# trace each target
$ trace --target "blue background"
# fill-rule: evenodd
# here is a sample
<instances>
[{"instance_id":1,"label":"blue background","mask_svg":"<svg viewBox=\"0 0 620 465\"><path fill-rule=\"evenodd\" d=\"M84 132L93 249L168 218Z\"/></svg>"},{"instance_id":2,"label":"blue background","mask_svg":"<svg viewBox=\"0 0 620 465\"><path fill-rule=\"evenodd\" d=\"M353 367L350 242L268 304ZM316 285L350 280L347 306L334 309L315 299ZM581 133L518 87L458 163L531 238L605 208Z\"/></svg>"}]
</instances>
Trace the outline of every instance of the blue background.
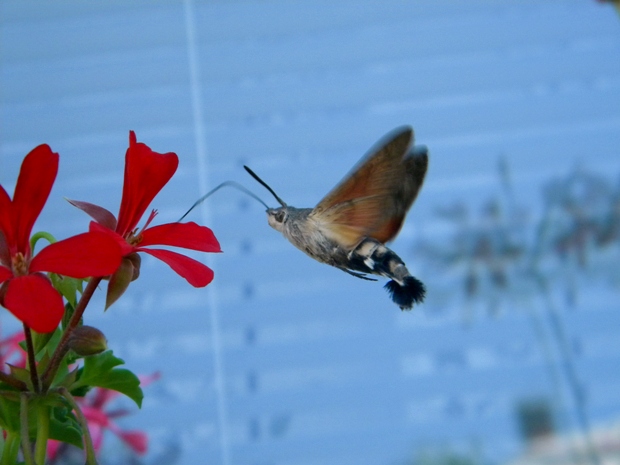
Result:
<instances>
[{"instance_id":1,"label":"blue background","mask_svg":"<svg viewBox=\"0 0 620 465\"><path fill-rule=\"evenodd\" d=\"M454 451L485 461L506 462L525 452L516 412L520 402L541 398L553 406L558 435L576 430L575 399L563 364L567 359L584 393L587 417L595 428L612 427L620 419L618 245L588 249L588 266L579 268L572 256L559 262L551 245L545 249L544 274L554 287L543 294L519 263L504 256L494 263L509 270L507 287L488 280L488 259L474 256L480 234L520 241L531 251L537 225L545 217L544 189L553 180L591 173L601 177L593 183L617 191L620 166L620 17L611 6L588 0L296 1L0 2L0 182L11 193L24 154L42 142L61 155L60 172L50 200L36 227L63 238L86 229L87 217L67 204L62 197L91 201L117 212L129 129L157 152L175 151L180 157L179 171L154 202L159 222L175 221L200 196L225 179L241 182L273 205L275 201L242 170L247 163L292 206L313 207L383 133L403 124L414 125L417 141L430 147L430 167L425 185L393 247L428 288L427 303L405 314L392 304L379 283L364 282L309 259L268 226L262 206L237 191L224 189L189 217L213 228L225 253L205 259L217 276L207 289L194 290L164 264L144 256L141 279L104 315L100 297L86 313L86 323L102 328L115 352L137 373L162 372L161 380L147 388L143 411L122 420L123 427L147 430L152 440L145 463L195 463L231 465L405 464L422 451ZM495 200L501 208L504 228L497 232L488 205ZM1 318L3 335L20 326L4 310ZM467 294L464 282L474 273L479 279L478 292ZM106 449L111 464L120 452L110 436ZM508 195L498 165L502 159L510 180Z\"/></svg>"}]
</instances>

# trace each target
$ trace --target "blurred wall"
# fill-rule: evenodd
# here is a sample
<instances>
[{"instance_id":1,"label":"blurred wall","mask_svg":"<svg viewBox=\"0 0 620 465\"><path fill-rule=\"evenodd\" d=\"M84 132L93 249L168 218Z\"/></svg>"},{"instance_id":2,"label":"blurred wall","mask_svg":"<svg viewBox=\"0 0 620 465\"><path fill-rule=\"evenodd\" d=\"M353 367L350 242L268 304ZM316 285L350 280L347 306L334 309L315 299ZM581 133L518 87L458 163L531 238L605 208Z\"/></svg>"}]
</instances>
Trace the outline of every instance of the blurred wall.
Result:
<instances>
[{"instance_id":1,"label":"blurred wall","mask_svg":"<svg viewBox=\"0 0 620 465\"><path fill-rule=\"evenodd\" d=\"M406 463L421 450L457 451L497 463L523 451L519 411L540 400L553 411L553 426L558 433L580 429L580 411L593 426L618 421L620 415L617 332L620 327L616 235L604 244L596 239L607 219L613 234L613 201L620 172L620 18L610 6L588 0L354 1L31 2L0 2L0 182L11 192L23 156L38 143L49 143L61 156L60 175L38 227L63 238L86 229L87 217L69 206L62 197L91 201L117 212L129 129L156 151L179 153L180 170L154 203L160 222L174 221L203 193L226 179L241 182L273 205L275 201L242 170L247 163L291 205L313 207L381 135L402 124L414 125L417 141L430 147L431 159L427 181L394 248L429 289L426 304L402 314L377 283L365 282L310 260L268 227L262 206L235 190L221 190L189 218L212 227L225 253L207 259L217 274L212 286L196 291L162 264L145 257L141 278L104 316L100 299L90 307L85 320L105 331L112 349L137 373L162 372L163 379L147 388L143 410L124 420L124 427L147 430L152 440L144 463L187 463L277 465ZM595 215L599 229L583 232L574 211ZM603 186L593 214L586 187ZM1 317L3 334L19 326L4 310ZM111 464L118 451L111 436L106 449ZM585 398L574 397L578 386Z\"/></svg>"}]
</instances>

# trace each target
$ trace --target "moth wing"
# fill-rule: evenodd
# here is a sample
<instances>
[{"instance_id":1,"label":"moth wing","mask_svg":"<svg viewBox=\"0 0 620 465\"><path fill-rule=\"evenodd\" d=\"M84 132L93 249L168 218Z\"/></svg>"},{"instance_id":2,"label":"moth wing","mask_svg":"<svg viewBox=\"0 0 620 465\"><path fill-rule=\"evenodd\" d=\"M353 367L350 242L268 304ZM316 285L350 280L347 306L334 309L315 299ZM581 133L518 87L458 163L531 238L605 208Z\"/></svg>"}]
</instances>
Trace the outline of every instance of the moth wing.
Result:
<instances>
[{"instance_id":1,"label":"moth wing","mask_svg":"<svg viewBox=\"0 0 620 465\"><path fill-rule=\"evenodd\" d=\"M383 243L390 241L395 237L401 228L406 214L416 197L422 185L428 167L428 157L426 148L422 145L409 150L413 140L413 130L408 126L394 131L378 142L325 198L320 201L311 214L312 218L317 221L324 232L339 242L352 247L365 237L371 237Z\"/></svg>"}]
</instances>

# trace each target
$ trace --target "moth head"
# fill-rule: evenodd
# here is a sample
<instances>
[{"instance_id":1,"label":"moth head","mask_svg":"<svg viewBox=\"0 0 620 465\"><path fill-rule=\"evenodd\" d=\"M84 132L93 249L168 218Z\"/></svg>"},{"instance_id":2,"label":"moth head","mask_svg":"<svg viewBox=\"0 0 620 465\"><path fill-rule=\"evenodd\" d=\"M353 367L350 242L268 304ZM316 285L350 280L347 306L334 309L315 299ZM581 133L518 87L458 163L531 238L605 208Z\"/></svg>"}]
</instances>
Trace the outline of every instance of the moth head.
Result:
<instances>
[{"instance_id":1,"label":"moth head","mask_svg":"<svg viewBox=\"0 0 620 465\"><path fill-rule=\"evenodd\" d=\"M267 209L268 222L270 226L278 231L282 232L284 225L288 218L288 212L287 207L279 207L277 208L271 208Z\"/></svg>"},{"instance_id":2,"label":"moth head","mask_svg":"<svg viewBox=\"0 0 620 465\"><path fill-rule=\"evenodd\" d=\"M281 206L276 208L267 208L268 222L270 226L278 231L282 232L289 215L289 208L285 202L275 193L273 189L269 186L249 168L244 165L245 170L256 180L270 192Z\"/></svg>"}]
</instances>

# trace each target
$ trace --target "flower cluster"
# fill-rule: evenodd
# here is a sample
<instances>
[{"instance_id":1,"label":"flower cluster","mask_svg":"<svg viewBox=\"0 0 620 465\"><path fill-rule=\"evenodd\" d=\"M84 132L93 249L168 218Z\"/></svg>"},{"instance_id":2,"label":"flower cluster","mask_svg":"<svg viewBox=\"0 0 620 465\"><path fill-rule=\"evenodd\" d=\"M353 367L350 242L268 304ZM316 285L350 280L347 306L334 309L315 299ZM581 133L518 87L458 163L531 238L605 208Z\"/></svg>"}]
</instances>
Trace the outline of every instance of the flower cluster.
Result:
<instances>
[{"instance_id":1,"label":"flower cluster","mask_svg":"<svg viewBox=\"0 0 620 465\"><path fill-rule=\"evenodd\" d=\"M137 226L154 198L177 171L179 160L175 153L157 153L138 140L131 130L125 160L124 182L120 208L117 217L103 207L82 201L69 201L92 217L88 230L57 242L49 233L32 234L33 228L49 197L59 169L59 156L47 145L39 145L24 158L12 198L0 185L0 304L23 323L24 331L0 345L0 431L6 439L0 454L0 463L16 463L20 455L26 464L45 463L48 439L85 447L87 464L94 464L103 429L109 429L140 453L146 448L146 439L141 432L124 432L115 425L111 416L103 413L103 408L118 392L126 395L140 405L143 398L139 379L128 370L116 368L124 362L109 351L104 336L98 329L82 325L83 314L92 296L103 279L108 280L106 308L113 304L140 274L140 253L146 253L164 262L194 287L204 287L214 279L213 271L201 262L166 248L175 247L203 252L221 252L219 244L211 229L193 222L152 225L158 211L152 210L142 227ZM49 244L35 252L36 241L47 238ZM33 410L37 411L37 425L27 424ZM80 442L75 439L75 430L80 430ZM93 395L83 398L92 388ZM56 428L50 429L51 418Z\"/></svg>"},{"instance_id":2,"label":"flower cluster","mask_svg":"<svg viewBox=\"0 0 620 465\"><path fill-rule=\"evenodd\" d=\"M138 223L154 198L171 178L178 167L178 156L174 153L158 154L142 143L138 143L132 130L126 157L123 191L118 220L105 208L85 202L70 201L87 213L96 221L90 223L89 231L49 245L34 255L30 243L32 229L47 200L58 172L59 156L46 145L39 145L26 156L22 165L12 200L1 185L0 194L0 303L30 328L40 333L51 332L57 327L64 313L62 298L43 273L48 272L75 278L86 278L92 276L112 276L108 292L117 299L132 279L139 274L139 260L134 259L137 252L147 253L163 261L195 287L204 287L213 280L213 272L202 263L181 254L169 250L150 248L155 245L173 246L205 252L220 252L219 243L210 229L193 223L170 223L149 227L158 212L153 209L142 229L137 228Z\"/></svg>"}]
</instances>

